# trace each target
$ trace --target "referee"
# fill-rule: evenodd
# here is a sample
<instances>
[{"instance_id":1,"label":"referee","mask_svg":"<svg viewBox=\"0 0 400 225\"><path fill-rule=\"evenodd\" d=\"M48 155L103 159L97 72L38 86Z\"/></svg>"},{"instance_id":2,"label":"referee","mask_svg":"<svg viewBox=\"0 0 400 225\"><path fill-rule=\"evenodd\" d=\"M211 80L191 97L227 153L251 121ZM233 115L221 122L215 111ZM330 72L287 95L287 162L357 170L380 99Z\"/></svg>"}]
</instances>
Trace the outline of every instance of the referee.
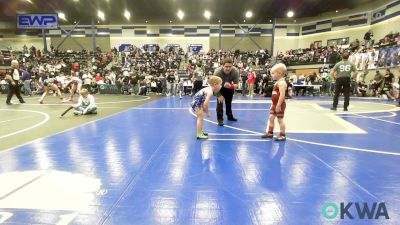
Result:
<instances>
[{"instance_id":1,"label":"referee","mask_svg":"<svg viewBox=\"0 0 400 225\"><path fill-rule=\"evenodd\" d=\"M6 76L6 79L9 85L9 91L7 96L6 103L7 105L11 105L13 104L11 101L13 95L15 94L21 103L25 103L25 102L21 96L20 88L19 84L21 76L21 72L19 69L19 62L16 60L12 60L11 63L11 67L12 67L11 71L11 75Z\"/></svg>"},{"instance_id":2,"label":"referee","mask_svg":"<svg viewBox=\"0 0 400 225\"><path fill-rule=\"evenodd\" d=\"M223 59L222 66L218 68L214 71L214 75L219 77L223 80L223 85L220 91L225 100L226 111L227 119L230 121L237 121L237 119L233 116L232 111L232 101L234 94L235 89L238 87L239 77L239 70L233 66L233 62L231 58L227 57ZM218 126L224 126L223 117L223 103L218 102L216 110L217 114Z\"/></svg>"},{"instance_id":3,"label":"referee","mask_svg":"<svg viewBox=\"0 0 400 225\"><path fill-rule=\"evenodd\" d=\"M357 75L356 71L356 67L353 63L348 61L349 55L348 53L344 53L342 56L342 61L338 62L334 67L333 70L333 74L336 79L335 91L333 101L333 107L330 109L336 111L337 109L339 94L342 90L344 97L344 111L348 111L350 86L351 82L351 73L353 72L355 77Z\"/></svg>"}]
</instances>

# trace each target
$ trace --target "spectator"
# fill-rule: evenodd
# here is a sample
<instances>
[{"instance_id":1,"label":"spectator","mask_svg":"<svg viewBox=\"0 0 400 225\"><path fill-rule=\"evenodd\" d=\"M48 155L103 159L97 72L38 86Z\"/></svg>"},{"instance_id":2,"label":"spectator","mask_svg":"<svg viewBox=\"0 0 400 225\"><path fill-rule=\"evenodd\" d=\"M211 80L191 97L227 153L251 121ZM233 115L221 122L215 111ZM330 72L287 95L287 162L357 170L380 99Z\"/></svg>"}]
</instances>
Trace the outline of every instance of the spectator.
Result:
<instances>
[{"instance_id":1,"label":"spectator","mask_svg":"<svg viewBox=\"0 0 400 225\"><path fill-rule=\"evenodd\" d=\"M80 96L77 104L73 105L74 109L74 114L77 115L96 114L97 114L97 109L94 98L91 94L90 95L87 89L83 88L80 92Z\"/></svg>"},{"instance_id":2,"label":"spectator","mask_svg":"<svg viewBox=\"0 0 400 225\"><path fill-rule=\"evenodd\" d=\"M376 91L381 88L382 88L383 85L384 75L383 75L377 70L375 75L374 78L375 84L375 88L374 88Z\"/></svg>"},{"instance_id":3,"label":"spectator","mask_svg":"<svg viewBox=\"0 0 400 225\"><path fill-rule=\"evenodd\" d=\"M356 81L358 83L364 81L365 81L365 77L368 75L368 71L364 71L364 73L358 73Z\"/></svg>"},{"instance_id":4,"label":"spectator","mask_svg":"<svg viewBox=\"0 0 400 225\"><path fill-rule=\"evenodd\" d=\"M317 79L317 75L314 71L310 76L309 74L309 81L310 81L312 85L316 84Z\"/></svg>"},{"instance_id":5,"label":"spectator","mask_svg":"<svg viewBox=\"0 0 400 225\"><path fill-rule=\"evenodd\" d=\"M365 81L360 81L357 86L357 95L360 97L366 97L367 95L367 84L366 86Z\"/></svg>"},{"instance_id":6,"label":"spectator","mask_svg":"<svg viewBox=\"0 0 400 225\"><path fill-rule=\"evenodd\" d=\"M167 78L166 76L167 84L167 96L175 95L175 74L174 76L173 72L167 72Z\"/></svg>"},{"instance_id":7,"label":"spectator","mask_svg":"<svg viewBox=\"0 0 400 225\"><path fill-rule=\"evenodd\" d=\"M392 96L393 86L393 81L394 77L393 73L391 73L390 69L386 69L385 75L384 78L382 90L382 94L385 94L389 100L393 100L396 99Z\"/></svg>"},{"instance_id":8,"label":"spectator","mask_svg":"<svg viewBox=\"0 0 400 225\"><path fill-rule=\"evenodd\" d=\"M305 96L306 92L306 87L303 85L307 85L306 84L305 78L303 74L301 74L298 78L296 83L297 87L294 88L294 91L297 97L299 95L300 91L302 92L302 96Z\"/></svg>"},{"instance_id":9,"label":"spectator","mask_svg":"<svg viewBox=\"0 0 400 225\"><path fill-rule=\"evenodd\" d=\"M245 96L247 91L247 86L246 86L248 78L250 72L247 72L247 68L246 70L243 66L240 70L240 75L242 83L242 96ZM249 70L252 71L252 69Z\"/></svg>"},{"instance_id":10,"label":"spectator","mask_svg":"<svg viewBox=\"0 0 400 225\"><path fill-rule=\"evenodd\" d=\"M372 45L371 40L371 36L373 36L372 32L373 31L369 30L365 33L364 37L365 45L366 48L368 48Z\"/></svg>"},{"instance_id":11,"label":"spectator","mask_svg":"<svg viewBox=\"0 0 400 225\"><path fill-rule=\"evenodd\" d=\"M328 90L327 91L329 96L331 96L334 92L336 80L334 79L336 79L334 75L333 70L330 70L329 75L328 73L327 86Z\"/></svg>"},{"instance_id":12,"label":"spectator","mask_svg":"<svg viewBox=\"0 0 400 225\"><path fill-rule=\"evenodd\" d=\"M285 97L290 99L291 97L292 99L293 93L294 82L293 79L289 79L289 82L287 82L287 97Z\"/></svg>"},{"instance_id":13,"label":"spectator","mask_svg":"<svg viewBox=\"0 0 400 225\"><path fill-rule=\"evenodd\" d=\"M294 83L297 83L297 79L298 79L297 75L294 73L289 77L292 81L293 80Z\"/></svg>"},{"instance_id":14,"label":"spectator","mask_svg":"<svg viewBox=\"0 0 400 225\"><path fill-rule=\"evenodd\" d=\"M255 72L251 70L248 76L248 80L247 81L249 85L249 96L253 96L254 94L254 86L256 78L256 76Z\"/></svg>"},{"instance_id":15,"label":"spectator","mask_svg":"<svg viewBox=\"0 0 400 225\"><path fill-rule=\"evenodd\" d=\"M198 63L195 70L194 70L192 79L193 85L193 94L197 93L198 91L202 89L204 76L205 76L204 70L202 68L202 64L200 63Z\"/></svg>"},{"instance_id":16,"label":"spectator","mask_svg":"<svg viewBox=\"0 0 400 225\"><path fill-rule=\"evenodd\" d=\"M31 85L31 77L29 72L25 69L23 69L22 72L22 79L24 87L24 95L29 96L33 95L32 94Z\"/></svg>"},{"instance_id":17,"label":"spectator","mask_svg":"<svg viewBox=\"0 0 400 225\"><path fill-rule=\"evenodd\" d=\"M100 73L97 73L95 79L98 85L99 84L103 84L104 83L103 78Z\"/></svg>"}]
</instances>

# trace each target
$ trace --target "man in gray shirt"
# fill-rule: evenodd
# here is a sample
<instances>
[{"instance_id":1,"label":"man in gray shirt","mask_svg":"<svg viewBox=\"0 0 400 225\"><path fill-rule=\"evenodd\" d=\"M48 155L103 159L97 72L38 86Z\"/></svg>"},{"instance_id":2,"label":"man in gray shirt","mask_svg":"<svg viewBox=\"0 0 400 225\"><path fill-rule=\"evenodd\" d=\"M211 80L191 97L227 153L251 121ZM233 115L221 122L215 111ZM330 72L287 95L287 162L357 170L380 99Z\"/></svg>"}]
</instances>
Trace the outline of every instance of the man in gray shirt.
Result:
<instances>
[{"instance_id":1,"label":"man in gray shirt","mask_svg":"<svg viewBox=\"0 0 400 225\"><path fill-rule=\"evenodd\" d=\"M220 91L221 95L225 98L226 114L229 121L237 121L237 119L233 116L232 111L232 101L235 89L238 87L239 77L239 70L233 66L233 62L231 58L224 58L222 62L222 67L217 68L214 72L214 76L219 76L222 80L223 85ZM218 126L224 126L223 117L223 103L218 102L216 112L217 110L217 114Z\"/></svg>"},{"instance_id":2,"label":"man in gray shirt","mask_svg":"<svg viewBox=\"0 0 400 225\"><path fill-rule=\"evenodd\" d=\"M348 111L349 100L349 96L351 80L352 72L354 73L353 76L356 77L357 75L356 71L356 67L353 63L348 61L349 55L348 53L344 53L342 56L342 61L338 62L334 67L333 69L333 73L336 78L335 92L333 100L333 106L330 110L336 110L337 108L339 95L342 90L344 97L344 111Z\"/></svg>"},{"instance_id":3,"label":"man in gray shirt","mask_svg":"<svg viewBox=\"0 0 400 225\"><path fill-rule=\"evenodd\" d=\"M201 69L202 65L201 63L198 63L195 70L194 70L192 79L193 85L193 95L197 93L198 91L202 89L203 84L204 72L202 68Z\"/></svg>"}]
</instances>

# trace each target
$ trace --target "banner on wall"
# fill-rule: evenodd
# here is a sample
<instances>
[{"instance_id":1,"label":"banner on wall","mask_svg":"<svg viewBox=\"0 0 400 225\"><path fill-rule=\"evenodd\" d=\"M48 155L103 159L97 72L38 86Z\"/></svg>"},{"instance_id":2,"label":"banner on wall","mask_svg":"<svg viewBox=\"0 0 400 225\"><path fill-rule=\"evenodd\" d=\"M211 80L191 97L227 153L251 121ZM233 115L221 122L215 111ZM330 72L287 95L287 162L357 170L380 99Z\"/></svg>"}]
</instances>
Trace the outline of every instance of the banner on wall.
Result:
<instances>
[{"instance_id":1,"label":"banner on wall","mask_svg":"<svg viewBox=\"0 0 400 225\"><path fill-rule=\"evenodd\" d=\"M145 44L144 46L143 44L143 49L147 52L158 52L160 48L158 44Z\"/></svg>"},{"instance_id":2,"label":"banner on wall","mask_svg":"<svg viewBox=\"0 0 400 225\"><path fill-rule=\"evenodd\" d=\"M379 19L384 18L386 9L380 9L382 10L375 11L372 13L372 17L371 20L374 21Z\"/></svg>"},{"instance_id":3,"label":"banner on wall","mask_svg":"<svg viewBox=\"0 0 400 225\"><path fill-rule=\"evenodd\" d=\"M359 70L372 69L376 69L377 65L378 57L378 53L380 53L376 50L374 49L369 51L365 53L355 53L351 55L350 54L349 61L355 64L358 71Z\"/></svg>"},{"instance_id":4,"label":"banner on wall","mask_svg":"<svg viewBox=\"0 0 400 225\"><path fill-rule=\"evenodd\" d=\"M190 44L188 47L188 52L193 52L198 53L203 49L203 45L201 44Z\"/></svg>"},{"instance_id":5,"label":"banner on wall","mask_svg":"<svg viewBox=\"0 0 400 225\"><path fill-rule=\"evenodd\" d=\"M118 47L118 51L121 52L130 51L130 49L134 46L131 44L122 44Z\"/></svg>"},{"instance_id":6,"label":"banner on wall","mask_svg":"<svg viewBox=\"0 0 400 225\"><path fill-rule=\"evenodd\" d=\"M400 47L397 46L397 47L384 48L380 49L378 59L378 67L393 67L399 65L399 61Z\"/></svg>"},{"instance_id":7,"label":"banner on wall","mask_svg":"<svg viewBox=\"0 0 400 225\"><path fill-rule=\"evenodd\" d=\"M17 29L57 29L58 27L58 15L56 14L17 14Z\"/></svg>"},{"instance_id":8,"label":"banner on wall","mask_svg":"<svg viewBox=\"0 0 400 225\"><path fill-rule=\"evenodd\" d=\"M168 52L171 51L175 51L175 52L179 50L180 46L179 44L166 44L164 48L164 50Z\"/></svg>"}]
</instances>

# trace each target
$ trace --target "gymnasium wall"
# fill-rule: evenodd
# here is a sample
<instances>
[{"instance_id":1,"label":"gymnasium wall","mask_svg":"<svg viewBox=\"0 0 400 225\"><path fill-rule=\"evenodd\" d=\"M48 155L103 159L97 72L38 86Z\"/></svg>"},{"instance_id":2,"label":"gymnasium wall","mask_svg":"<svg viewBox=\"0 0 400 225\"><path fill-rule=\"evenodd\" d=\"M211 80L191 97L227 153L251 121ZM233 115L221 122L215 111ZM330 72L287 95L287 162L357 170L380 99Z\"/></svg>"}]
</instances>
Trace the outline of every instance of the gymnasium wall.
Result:
<instances>
[{"instance_id":1,"label":"gymnasium wall","mask_svg":"<svg viewBox=\"0 0 400 225\"><path fill-rule=\"evenodd\" d=\"M26 36L21 36L17 38L0 38L0 49L5 49L10 46L11 46L13 50L21 50L24 45L28 46L28 48L33 45L38 49L44 49L43 40L43 38L32 37ZM50 38L46 38L47 42L47 48L50 49Z\"/></svg>"},{"instance_id":2,"label":"gymnasium wall","mask_svg":"<svg viewBox=\"0 0 400 225\"><path fill-rule=\"evenodd\" d=\"M361 5L354 10L341 12L340 15L328 14L323 16L319 15L313 18L304 18L295 20L278 19L275 31L274 56L279 51L284 51L292 49L309 47L310 43L316 41L321 41L324 47L328 40L334 38L349 37L351 41L357 38L362 39L364 34L368 29L372 29L375 35L375 40L378 40L391 31L399 31L398 25L400 21L400 0L391 1L381 0L372 5ZM168 25L96 25L95 33L101 48L106 51L111 47L116 47L120 44L158 44L162 47L166 44L176 44L178 40L183 47L189 44L203 44L205 52L212 48L218 49L219 43L218 39L220 31L218 24L195 25L182 25L178 26ZM259 48L250 40L249 35L263 48L271 49L272 23L258 24L235 24L231 24L224 24L221 31L222 41L222 49L229 50L237 42L236 48L243 50L255 50ZM41 49L43 45L40 40L42 35L40 31L32 30L15 30L15 21L10 22L0 22L0 46L10 45L15 49L21 49L21 43L34 44ZM91 40L92 32L91 25L79 25L72 33L72 37L77 38L89 48L92 48ZM60 29L46 31L46 37L50 38L52 43L59 43L61 38L67 37L67 33L63 30L69 31L73 26L64 26ZM81 49L68 39L62 49ZM242 38L241 42L237 41Z\"/></svg>"},{"instance_id":3,"label":"gymnasium wall","mask_svg":"<svg viewBox=\"0 0 400 225\"><path fill-rule=\"evenodd\" d=\"M221 44L221 48L225 50L229 50L233 48L233 50L238 49L243 50L254 51L259 49L257 45L257 44L263 49L267 49L270 50L271 46L272 37L252 37L253 40L257 43L256 45L249 37L239 38L241 37L223 37L222 40ZM217 37L211 37L209 38L210 48L218 49L219 47L219 38Z\"/></svg>"},{"instance_id":4,"label":"gymnasium wall","mask_svg":"<svg viewBox=\"0 0 400 225\"><path fill-rule=\"evenodd\" d=\"M65 39L64 43L58 48L63 51L69 50L80 51L83 49L75 42L77 42L88 51L92 51L93 50L92 39L91 37L71 37L73 38L69 38ZM110 46L110 38L106 37L97 37L96 40L96 46L100 47L101 49L106 50L111 49ZM64 39L65 38L61 38L53 37L50 42L55 47L57 47Z\"/></svg>"},{"instance_id":5,"label":"gymnasium wall","mask_svg":"<svg viewBox=\"0 0 400 225\"><path fill-rule=\"evenodd\" d=\"M351 42L357 38L362 41L365 33L369 30L373 30L375 42L377 42L387 34L391 31L400 31L400 26L399 28L400 21L400 17L396 17L391 19L372 25L365 26L353 28L349 28L345 30L331 31L330 32L314 34L302 36L299 40L299 47L309 47L310 43L317 41L322 41L323 46L327 46L327 41L333 37L338 38L344 38L349 37Z\"/></svg>"},{"instance_id":6,"label":"gymnasium wall","mask_svg":"<svg viewBox=\"0 0 400 225\"><path fill-rule=\"evenodd\" d=\"M370 29L369 25L364 27L350 28L345 30L333 31L322 33L308 35L302 36L299 40L299 48L303 48L311 46L310 45L310 43L312 43L316 41L322 41L322 46L327 46L327 44L328 40L332 39L345 38L349 38L350 42L358 38L361 42L363 39L364 34Z\"/></svg>"},{"instance_id":7,"label":"gymnasium wall","mask_svg":"<svg viewBox=\"0 0 400 225\"><path fill-rule=\"evenodd\" d=\"M276 33L274 49L274 56L279 51L284 51L299 48L306 48L310 46L310 43L317 41L322 41L322 46L326 46L329 39L345 38L349 37L350 42L357 38L362 41L365 33L370 29L373 30L375 41L378 41L391 31L399 31L400 29L398 25L400 22L400 0L388 2L380 1L374 4L376 5L361 6L351 11L341 12L340 16L333 13L328 13L327 15L302 19L298 21L299 35L288 35L292 33L289 28L289 27L293 26L293 22L286 19L278 21L280 24L281 29ZM285 26L286 28L286 36L285 33Z\"/></svg>"},{"instance_id":8,"label":"gymnasium wall","mask_svg":"<svg viewBox=\"0 0 400 225\"><path fill-rule=\"evenodd\" d=\"M98 26L96 30L96 44L103 50L108 50L112 47L117 47L122 44L132 44L139 47L145 44L159 44L162 48L167 44L179 44L185 51L190 44L203 44L203 51L207 51L212 48L218 49L219 45L219 29L207 27L206 29L184 28L173 28L166 26L147 26L145 29L144 26L136 26L128 27L120 26L119 28L111 27ZM258 50L257 45L236 25L224 25L222 29L222 49L229 50L237 43L234 49L247 50ZM15 49L22 49L23 43L21 46L18 42L23 42L29 47L33 44L41 49L43 48L41 33L34 31L17 31L15 34L7 33L8 40L0 37L0 47L4 48L11 45ZM271 46L272 25L269 25L271 28L265 29L258 27L254 28L250 33L251 37L261 48L270 50ZM92 49L92 31L90 26L79 26L72 32L71 37L78 41L87 48ZM61 30L51 30L46 32L46 36L52 45L56 46L68 35ZM71 38L67 38L60 48L62 50L70 49L75 50L82 49L72 41ZM68 31L73 28L70 25L62 28ZM26 40L30 38L35 41L26 43ZM102 39L108 38L108 43ZM196 31L201 33L192 33ZM241 26L247 28L247 26Z\"/></svg>"},{"instance_id":9,"label":"gymnasium wall","mask_svg":"<svg viewBox=\"0 0 400 225\"><path fill-rule=\"evenodd\" d=\"M297 69L294 71L297 76L301 76L302 75L306 76L310 75L314 73L319 74L319 69Z\"/></svg>"},{"instance_id":10,"label":"gymnasium wall","mask_svg":"<svg viewBox=\"0 0 400 225\"><path fill-rule=\"evenodd\" d=\"M185 50L187 50L188 45L193 44L201 44L203 45L203 49L209 49L209 38L207 37L110 37L110 46L118 48L122 44L132 44L139 47L145 44L159 44L162 49L165 45L170 44L178 44Z\"/></svg>"},{"instance_id":11,"label":"gymnasium wall","mask_svg":"<svg viewBox=\"0 0 400 225\"><path fill-rule=\"evenodd\" d=\"M395 32L399 32L400 30L400 16L393 18L384 21L380 23L375 24L371 26L371 29L376 37L378 37L382 38L387 34L392 31ZM378 41L378 39L375 40Z\"/></svg>"}]
</instances>

